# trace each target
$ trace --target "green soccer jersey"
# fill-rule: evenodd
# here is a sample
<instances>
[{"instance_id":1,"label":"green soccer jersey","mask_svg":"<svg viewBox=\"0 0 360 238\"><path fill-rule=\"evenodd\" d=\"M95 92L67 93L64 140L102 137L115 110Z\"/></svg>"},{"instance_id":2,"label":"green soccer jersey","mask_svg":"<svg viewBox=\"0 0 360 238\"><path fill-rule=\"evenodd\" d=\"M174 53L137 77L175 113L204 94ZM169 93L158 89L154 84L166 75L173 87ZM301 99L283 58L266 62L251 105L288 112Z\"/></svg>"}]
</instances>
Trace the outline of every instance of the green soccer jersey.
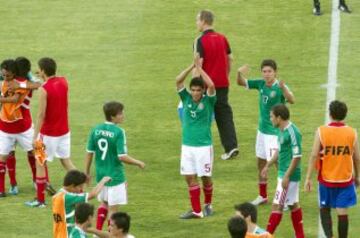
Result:
<instances>
[{"instance_id":1,"label":"green soccer jersey","mask_svg":"<svg viewBox=\"0 0 360 238\"><path fill-rule=\"evenodd\" d=\"M293 123L289 122L289 124L283 131L279 130L278 139L279 146L278 169L278 177L281 178L284 176L290 165L292 159L301 157L302 150L301 145L302 141L302 137L297 127ZM301 167L299 162L297 166L292 175L290 175L290 181L300 181L301 177Z\"/></svg>"},{"instance_id":2,"label":"green soccer jersey","mask_svg":"<svg viewBox=\"0 0 360 238\"><path fill-rule=\"evenodd\" d=\"M88 236L86 234L80 227L76 226L72 229L72 230L70 234L69 238L87 238Z\"/></svg>"},{"instance_id":3,"label":"green soccer jersey","mask_svg":"<svg viewBox=\"0 0 360 238\"><path fill-rule=\"evenodd\" d=\"M212 145L211 126L212 118L214 110L214 106L216 101L216 95L211 96L205 95L202 98L198 103L194 102L190 93L184 88L178 91L179 95L183 103L183 107L182 136L182 144L190 146L203 146Z\"/></svg>"},{"instance_id":4,"label":"green soccer jersey","mask_svg":"<svg viewBox=\"0 0 360 238\"><path fill-rule=\"evenodd\" d=\"M278 133L278 129L273 126L270 119L270 112L272 107L277 104L281 103L285 103L285 98L282 91L279 86L279 82L276 80L270 87L266 85L266 81L263 79L256 79L252 80L247 80L247 87L250 89L257 89L259 92L259 131L265 134L271 135L275 135Z\"/></svg>"},{"instance_id":5,"label":"green soccer jersey","mask_svg":"<svg viewBox=\"0 0 360 238\"><path fill-rule=\"evenodd\" d=\"M107 176L111 177L111 181L106 184L106 186L115 186L125 182L126 178L125 177L124 167L123 163L118 158L127 154L126 140L125 131L113 123L109 122L105 122L96 126L91 132L88 140L87 151L95 154L96 178L98 183L103 177Z\"/></svg>"}]
</instances>

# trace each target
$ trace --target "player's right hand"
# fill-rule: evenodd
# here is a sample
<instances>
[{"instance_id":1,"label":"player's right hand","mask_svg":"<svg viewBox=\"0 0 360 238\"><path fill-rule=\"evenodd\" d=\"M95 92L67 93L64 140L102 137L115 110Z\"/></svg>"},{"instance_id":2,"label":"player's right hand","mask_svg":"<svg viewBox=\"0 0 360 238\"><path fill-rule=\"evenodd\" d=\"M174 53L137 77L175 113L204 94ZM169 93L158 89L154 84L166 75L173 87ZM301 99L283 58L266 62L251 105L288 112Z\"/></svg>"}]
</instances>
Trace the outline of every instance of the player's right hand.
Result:
<instances>
[{"instance_id":1,"label":"player's right hand","mask_svg":"<svg viewBox=\"0 0 360 238\"><path fill-rule=\"evenodd\" d=\"M307 192L311 192L312 190L312 181L308 179L306 179L304 185L304 190Z\"/></svg>"},{"instance_id":2,"label":"player's right hand","mask_svg":"<svg viewBox=\"0 0 360 238\"><path fill-rule=\"evenodd\" d=\"M244 65L238 68L238 72L244 75L247 75L248 74L250 70L250 66L247 64Z\"/></svg>"},{"instance_id":3,"label":"player's right hand","mask_svg":"<svg viewBox=\"0 0 360 238\"><path fill-rule=\"evenodd\" d=\"M105 184L106 183L112 180L111 177L107 176L106 176L102 178L102 180Z\"/></svg>"}]
</instances>

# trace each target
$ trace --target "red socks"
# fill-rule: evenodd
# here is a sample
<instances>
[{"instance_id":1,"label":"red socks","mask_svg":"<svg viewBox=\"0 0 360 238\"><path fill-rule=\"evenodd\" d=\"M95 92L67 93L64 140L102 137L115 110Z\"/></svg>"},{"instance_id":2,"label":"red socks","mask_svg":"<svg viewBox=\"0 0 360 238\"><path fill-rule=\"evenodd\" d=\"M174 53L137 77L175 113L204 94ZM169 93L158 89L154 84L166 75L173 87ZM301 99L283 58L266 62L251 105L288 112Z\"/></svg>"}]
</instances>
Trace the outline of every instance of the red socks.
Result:
<instances>
[{"instance_id":1,"label":"red socks","mask_svg":"<svg viewBox=\"0 0 360 238\"><path fill-rule=\"evenodd\" d=\"M199 185L193 185L195 186L190 186L188 189L190 197L191 204L192 206L193 212L197 213L201 213L200 194L201 190Z\"/></svg>"},{"instance_id":2,"label":"red socks","mask_svg":"<svg viewBox=\"0 0 360 238\"><path fill-rule=\"evenodd\" d=\"M272 212L269 218L267 229L268 232L272 234L274 233L282 218L282 213L278 211L272 211Z\"/></svg>"},{"instance_id":3,"label":"red socks","mask_svg":"<svg viewBox=\"0 0 360 238\"><path fill-rule=\"evenodd\" d=\"M294 209L291 213L291 216L293 227L295 231L296 238L304 238L303 224L302 215L302 210L303 209L299 208L295 210Z\"/></svg>"},{"instance_id":4,"label":"red socks","mask_svg":"<svg viewBox=\"0 0 360 238\"><path fill-rule=\"evenodd\" d=\"M102 205L98 208L97 212L97 216L96 229L98 230L102 230L103 225L107 217L108 211L107 207L103 205Z\"/></svg>"},{"instance_id":5,"label":"red socks","mask_svg":"<svg viewBox=\"0 0 360 238\"><path fill-rule=\"evenodd\" d=\"M34 155L30 152L27 153L28 161L32 174L33 181L35 182L36 178L36 164Z\"/></svg>"},{"instance_id":6,"label":"red socks","mask_svg":"<svg viewBox=\"0 0 360 238\"><path fill-rule=\"evenodd\" d=\"M204 186L203 189L205 200L204 198L204 203L207 204L211 204L212 200L213 188L213 184L209 184L211 185Z\"/></svg>"},{"instance_id":7,"label":"red socks","mask_svg":"<svg viewBox=\"0 0 360 238\"><path fill-rule=\"evenodd\" d=\"M258 185L259 187L259 195L264 198L267 198L267 182L265 181L261 182L260 181Z\"/></svg>"},{"instance_id":8,"label":"red socks","mask_svg":"<svg viewBox=\"0 0 360 238\"><path fill-rule=\"evenodd\" d=\"M36 177L37 193L37 199L40 203L44 203L45 201L45 193L44 193L46 185L47 182L45 177Z\"/></svg>"},{"instance_id":9,"label":"red socks","mask_svg":"<svg viewBox=\"0 0 360 238\"><path fill-rule=\"evenodd\" d=\"M7 159L6 162L7 167L10 181L11 186L15 186L17 185L16 176L16 160L15 156L14 151L11 151L9 154Z\"/></svg>"},{"instance_id":10,"label":"red socks","mask_svg":"<svg viewBox=\"0 0 360 238\"><path fill-rule=\"evenodd\" d=\"M0 161L0 193L4 193L5 191L5 180L6 166L6 162Z\"/></svg>"}]
</instances>

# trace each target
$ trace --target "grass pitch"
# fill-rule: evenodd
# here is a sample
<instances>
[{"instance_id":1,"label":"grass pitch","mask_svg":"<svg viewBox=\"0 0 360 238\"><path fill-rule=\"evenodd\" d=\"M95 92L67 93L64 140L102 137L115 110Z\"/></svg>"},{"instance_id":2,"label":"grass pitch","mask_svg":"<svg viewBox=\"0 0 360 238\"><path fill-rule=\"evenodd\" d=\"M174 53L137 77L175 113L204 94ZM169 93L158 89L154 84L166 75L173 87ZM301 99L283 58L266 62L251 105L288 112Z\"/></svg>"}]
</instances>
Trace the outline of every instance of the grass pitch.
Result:
<instances>
[{"instance_id":1,"label":"grass pitch","mask_svg":"<svg viewBox=\"0 0 360 238\"><path fill-rule=\"evenodd\" d=\"M228 237L226 225L228 219L233 213L233 205L240 202L249 201L257 196L257 180L254 148L257 123L257 92L247 91L235 85L235 73L238 66L248 62L252 67L251 77L260 76L259 65L263 58L273 58L278 62L280 78L285 80L295 94L296 102L291 108L291 120L297 124L303 135L303 178L305 171L315 129L324 122L326 90L320 87L327 82L328 51L330 31L330 1L323 1L322 6L325 14L319 18L311 15L311 1L224 0L210 1L131 0L79 1L23 1L1 1L1 18L0 59L24 55L31 59L35 71L37 59L44 56L51 56L57 60L59 74L67 76L70 83L70 123L72 134L72 158L80 170L84 168L85 145L90 128L103 120L101 106L107 100L118 100L124 103L126 120L122 126L127 131L129 154L148 163L145 172L130 166L126 167L129 189L129 204L121 209L130 213L132 217L131 233L138 237L206 237L211 238ZM216 14L215 28L227 36L231 45L234 57L230 95L241 153L239 159L228 161L214 160L214 216L200 220L182 221L177 216L190 207L185 183L179 174L180 126L176 111L177 99L174 77L191 62L193 41L196 36L195 15L203 8L212 9ZM0 237L51 237L52 231L51 204L45 209L29 209L22 204L34 196L29 169L24 154L18 149L18 179L20 195L0 200ZM357 119L360 115L357 79L357 60L360 56L360 19L357 11L360 7L360 3L352 1L353 15L342 15L339 63L339 85L337 98L345 100L349 106L348 124L358 128L360 124ZM304 227L307 237L317 237L318 220L317 203L317 193L306 194L301 191L300 200L304 215ZM290 214L286 213L276 233L277 238L288 238L293 236ZM60 188L64 174L59 162L50 163L50 177L53 184ZM360 216L356 207L350 211L350 237L355 238L360 231ZM270 204L259 207L259 225L265 228L271 208ZM213 131L216 159L223 153L215 126ZM275 188L276 170L272 170L269 191L271 198ZM35 94L32 104L32 114L36 115L37 99ZM337 217L333 217L335 230Z\"/></svg>"}]
</instances>

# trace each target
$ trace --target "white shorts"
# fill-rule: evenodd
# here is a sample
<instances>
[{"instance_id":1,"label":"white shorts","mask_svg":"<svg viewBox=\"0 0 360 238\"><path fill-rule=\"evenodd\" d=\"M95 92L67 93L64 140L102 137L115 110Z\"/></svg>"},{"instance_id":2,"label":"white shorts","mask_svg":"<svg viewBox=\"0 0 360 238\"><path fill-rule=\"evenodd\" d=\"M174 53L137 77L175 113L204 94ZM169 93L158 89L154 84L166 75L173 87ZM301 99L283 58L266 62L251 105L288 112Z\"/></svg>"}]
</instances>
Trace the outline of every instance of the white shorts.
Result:
<instances>
[{"instance_id":1,"label":"white shorts","mask_svg":"<svg viewBox=\"0 0 360 238\"><path fill-rule=\"evenodd\" d=\"M45 145L45 150L47 157L46 161L53 161L54 157L60 158L63 159L69 159L70 157L70 143L71 145L70 136L70 131L66 134L61 136L56 137L44 135L40 134L40 138L41 138Z\"/></svg>"},{"instance_id":2,"label":"white shorts","mask_svg":"<svg viewBox=\"0 0 360 238\"><path fill-rule=\"evenodd\" d=\"M275 151L278 150L278 145L277 136L275 135L271 135L265 134L259 131L257 132L256 145L256 157L269 161L272 157Z\"/></svg>"},{"instance_id":3,"label":"white shorts","mask_svg":"<svg viewBox=\"0 0 360 238\"><path fill-rule=\"evenodd\" d=\"M199 177L207 176L208 177L212 176L213 158L213 145L205 146L201 146L199 147L182 145L181 152L181 156L180 175L196 175Z\"/></svg>"},{"instance_id":4,"label":"white shorts","mask_svg":"<svg viewBox=\"0 0 360 238\"><path fill-rule=\"evenodd\" d=\"M32 141L33 142L34 129L31 126L31 128L24 132L16 134L12 134L1 131L0 132L0 154L3 155L7 155L12 151L14 150L16 142L17 143L22 147L22 149L26 151L26 152L34 150L33 149Z\"/></svg>"},{"instance_id":5,"label":"white shorts","mask_svg":"<svg viewBox=\"0 0 360 238\"><path fill-rule=\"evenodd\" d=\"M104 186L100 192L98 196L98 200L101 202L107 202L109 206L118 205L126 205L128 201L127 194L127 182L125 182L115 186Z\"/></svg>"},{"instance_id":6,"label":"white shorts","mask_svg":"<svg viewBox=\"0 0 360 238\"><path fill-rule=\"evenodd\" d=\"M274 204L278 204L284 206L290 205L290 206L295 204L293 203L298 203L299 201L299 182L296 182L290 181L287 189L285 191L282 187L281 182L282 184L282 180L283 179L279 178L277 180L277 186L275 194L273 201Z\"/></svg>"}]
</instances>

